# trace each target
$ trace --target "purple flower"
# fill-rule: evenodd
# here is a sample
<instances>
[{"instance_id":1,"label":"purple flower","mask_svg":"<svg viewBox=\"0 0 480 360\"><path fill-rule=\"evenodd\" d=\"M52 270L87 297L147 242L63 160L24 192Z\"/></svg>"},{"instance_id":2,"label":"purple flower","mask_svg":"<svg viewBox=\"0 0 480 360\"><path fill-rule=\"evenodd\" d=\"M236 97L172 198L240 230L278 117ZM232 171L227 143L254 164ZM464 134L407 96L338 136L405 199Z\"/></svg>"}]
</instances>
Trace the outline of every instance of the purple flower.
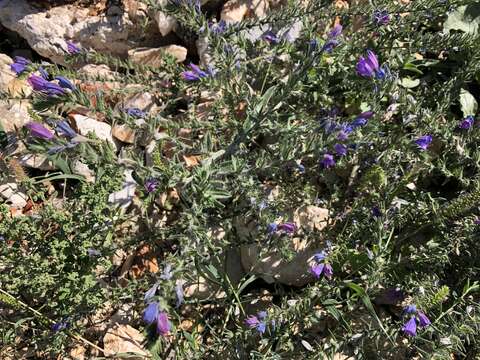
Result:
<instances>
[{"instance_id":1,"label":"purple flower","mask_svg":"<svg viewBox=\"0 0 480 360\"><path fill-rule=\"evenodd\" d=\"M474 117L470 115L465 118L460 122L459 127L461 129L469 129L473 126L474 122Z\"/></svg>"},{"instance_id":2,"label":"purple flower","mask_svg":"<svg viewBox=\"0 0 480 360\"><path fill-rule=\"evenodd\" d=\"M41 124L33 121L26 124L25 127L29 129L32 136L35 137L43 139L48 140L52 139L55 135Z\"/></svg>"},{"instance_id":3,"label":"purple flower","mask_svg":"<svg viewBox=\"0 0 480 360\"><path fill-rule=\"evenodd\" d=\"M168 318L168 317L167 313L162 311L158 314L157 321L157 331L160 335L164 336L170 332L171 328L171 324Z\"/></svg>"},{"instance_id":4,"label":"purple flower","mask_svg":"<svg viewBox=\"0 0 480 360\"><path fill-rule=\"evenodd\" d=\"M311 51L315 51L318 47L318 41L315 39L311 39L313 40L310 40L308 44L309 44L309 48Z\"/></svg>"},{"instance_id":5,"label":"purple flower","mask_svg":"<svg viewBox=\"0 0 480 360\"><path fill-rule=\"evenodd\" d=\"M381 217L382 216L382 212L378 206L374 206L371 211L373 216L377 218Z\"/></svg>"},{"instance_id":6,"label":"purple flower","mask_svg":"<svg viewBox=\"0 0 480 360\"><path fill-rule=\"evenodd\" d=\"M261 334L263 334L266 330L266 324L264 322L260 322L256 327L257 331Z\"/></svg>"},{"instance_id":7,"label":"purple flower","mask_svg":"<svg viewBox=\"0 0 480 360\"><path fill-rule=\"evenodd\" d=\"M474 220L474 224L479 225L480 225L480 218L478 218Z\"/></svg>"},{"instance_id":8,"label":"purple flower","mask_svg":"<svg viewBox=\"0 0 480 360\"><path fill-rule=\"evenodd\" d=\"M324 270L325 264L321 263L322 264L317 264L313 265L310 267L310 271L313 275L314 277L318 279L322 274Z\"/></svg>"},{"instance_id":9,"label":"purple flower","mask_svg":"<svg viewBox=\"0 0 480 360\"><path fill-rule=\"evenodd\" d=\"M59 85L63 88L68 89L74 91L76 88L74 84L64 77L60 76L56 76L55 79L59 81Z\"/></svg>"},{"instance_id":10,"label":"purple flower","mask_svg":"<svg viewBox=\"0 0 480 360\"><path fill-rule=\"evenodd\" d=\"M67 121L63 120L59 122L56 125L55 129L60 136L65 136L71 138L73 138L77 136L77 134L71 127Z\"/></svg>"},{"instance_id":11,"label":"purple flower","mask_svg":"<svg viewBox=\"0 0 480 360\"><path fill-rule=\"evenodd\" d=\"M142 118L146 116L146 113L138 108L125 108L124 110L127 115L137 118Z\"/></svg>"},{"instance_id":12,"label":"purple flower","mask_svg":"<svg viewBox=\"0 0 480 360\"><path fill-rule=\"evenodd\" d=\"M416 334L416 321L414 317L411 317L408 321L402 328L402 331L406 334L410 336L415 336Z\"/></svg>"},{"instance_id":13,"label":"purple flower","mask_svg":"<svg viewBox=\"0 0 480 360\"><path fill-rule=\"evenodd\" d=\"M151 302L144 311L143 315L143 319L146 323L150 324L154 323L157 318L159 314L159 306L158 302Z\"/></svg>"},{"instance_id":14,"label":"purple flower","mask_svg":"<svg viewBox=\"0 0 480 360\"><path fill-rule=\"evenodd\" d=\"M337 155L341 156L345 156L347 153L347 147L345 145L337 143L337 144L334 145L334 149L337 154Z\"/></svg>"},{"instance_id":15,"label":"purple flower","mask_svg":"<svg viewBox=\"0 0 480 360\"><path fill-rule=\"evenodd\" d=\"M68 327L68 323L64 321L60 321L52 325L52 329L55 333L56 332L66 329Z\"/></svg>"},{"instance_id":16,"label":"purple flower","mask_svg":"<svg viewBox=\"0 0 480 360\"><path fill-rule=\"evenodd\" d=\"M191 69L191 71L185 71L181 73L181 75L184 80L191 81L197 81L201 79L202 78L208 77L209 75L208 73L202 70L196 65L190 62L189 66ZM210 75L212 75L212 71L210 71Z\"/></svg>"},{"instance_id":17,"label":"purple flower","mask_svg":"<svg viewBox=\"0 0 480 360\"><path fill-rule=\"evenodd\" d=\"M379 68L378 58L377 57L375 53L370 50L367 50L367 57L365 58L362 56L360 57L356 67L357 72L360 76L367 77L372 77L376 72Z\"/></svg>"},{"instance_id":18,"label":"purple flower","mask_svg":"<svg viewBox=\"0 0 480 360\"><path fill-rule=\"evenodd\" d=\"M405 315L406 314L415 314L417 311L416 305L412 304L413 305L409 305L405 307L403 311Z\"/></svg>"},{"instance_id":19,"label":"purple flower","mask_svg":"<svg viewBox=\"0 0 480 360\"><path fill-rule=\"evenodd\" d=\"M49 78L49 75L47 71L42 67L38 67L40 68L38 70L41 76L42 77L46 80L50 79Z\"/></svg>"},{"instance_id":20,"label":"purple flower","mask_svg":"<svg viewBox=\"0 0 480 360\"><path fill-rule=\"evenodd\" d=\"M289 234L293 234L296 230L297 226L293 223L292 223L289 222L280 224L277 226L277 230L282 231Z\"/></svg>"},{"instance_id":21,"label":"purple flower","mask_svg":"<svg viewBox=\"0 0 480 360\"><path fill-rule=\"evenodd\" d=\"M389 68L388 65L385 64L381 66L376 73L376 78L380 80L382 80L386 78L390 78L391 77L391 73Z\"/></svg>"},{"instance_id":22,"label":"purple flower","mask_svg":"<svg viewBox=\"0 0 480 360\"><path fill-rule=\"evenodd\" d=\"M337 139L340 141L344 141L348 140L348 132L347 134L344 130L340 130L337 135Z\"/></svg>"},{"instance_id":23,"label":"purple flower","mask_svg":"<svg viewBox=\"0 0 480 360\"><path fill-rule=\"evenodd\" d=\"M151 178L146 180L144 186L147 192L147 193L151 193L157 190L159 186L159 183L157 179Z\"/></svg>"},{"instance_id":24,"label":"purple flower","mask_svg":"<svg viewBox=\"0 0 480 360\"><path fill-rule=\"evenodd\" d=\"M375 10L373 14L373 21L379 26L388 24L388 23L390 20L390 16L387 10Z\"/></svg>"},{"instance_id":25,"label":"purple flower","mask_svg":"<svg viewBox=\"0 0 480 360\"><path fill-rule=\"evenodd\" d=\"M261 311L257 313L257 315L258 319L263 320L267 317L267 312L265 311Z\"/></svg>"},{"instance_id":26,"label":"purple flower","mask_svg":"<svg viewBox=\"0 0 480 360\"><path fill-rule=\"evenodd\" d=\"M252 328L256 327L259 323L260 322L257 316L252 315L248 317L247 317L245 321L245 324L251 328Z\"/></svg>"},{"instance_id":27,"label":"purple flower","mask_svg":"<svg viewBox=\"0 0 480 360\"><path fill-rule=\"evenodd\" d=\"M25 71L27 67L30 63L30 61L25 58L20 56L16 56L13 60L14 60L10 67L12 71L16 73L18 75Z\"/></svg>"},{"instance_id":28,"label":"purple flower","mask_svg":"<svg viewBox=\"0 0 480 360\"><path fill-rule=\"evenodd\" d=\"M211 23L210 22L209 27L212 32L212 33L217 35L222 33L225 32L228 26L228 25L224 20L220 20L217 25L216 23L215 25Z\"/></svg>"},{"instance_id":29,"label":"purple flower","mask_svg":"<svg viewBox=\"0 0 480 360\"><path fill-rule=\"evenodd\" d=\"M425 135L415 140L415 142L420 149L423 150L427 150L427 149L430 145L432 141L432 136L430 135Z\"/></svg>"},{"instance_id":30,"label":"purple flower","mask_svg":"<svg viewBox=\"0 0 480 360\"><path fill-rule=\"evenodd\" d=\"M157 281L149 290L148 289L144 296L144 301L147 302L153 297L154 297L159 285Z\"/></svg>"},{"instance_id":31,"label":"purple flower","mask_svg":"<svg viewBox=\"0 0 480 360\"><path fill-rule=\"evenodd\" d=\"M321 164L323 168L328 169L336 165L334 158L333 159L333 155L326 153L328 154L324 154Z\"/></svg>"},{"instance_id":32,"label":"purple flower","mask_svg":"<svg viewBox=\"0 0 480 360\"><path fill-rule=\"evenodd\" d=\"M101 252L95 249L91 248L87 249L87 252L88 256L93 257L97 256L101 256Z\"/></svg>"},{"instance_id":33,"label":"purple flower","mask_svg":"<svg viewBox=\"0 0 480 360\"><path fill-rule=\"evenodd\" d=\"M262 39L266 41L271 44L278 44L280 41L276 34L275 34L271 31L267 31L267 32L263 34Z\"/></svg>"},{"instance_id":34,"label":"purple flower","mask_svg":"<svg viewBox=\"0 0 480 360\"><path fill-rule=\"evenodd\" d=\"M329 39L333 39L341 35L343 28L341 24L336 24L338 25L334 26L332 30L327 35Z\"/></svg>"},{"instance_id":35,"label":"purple flower","mask_svg":"<svg viewBox=\"0 0 480 360\"><path fill-rule=\"evenodd\" d=\"M270 235L276 232L278 227L279 226L275 223L270 223L269 225L268 223L267 229L267 233Z\"/></svg>"},{"instance_id":36,"label":"purple flower","mask_svg":"<svg viewBox=\"0 0 480 360\"><path fill-rule=\"evenodd\" d=\"M420 311L418 311L417 316L418 314L419 326L422 327L426 327L430 325L431 323L431 322L427 316L426 315L426 314Z\"/></svg>"},{"instance_id":37,"label":"purple flower","mask_svg":"<svg viewBox=\"0 0 480 360\"><path fill-rule=\"evenodd\" d=\"M49 95L50 96L58 95L62 95L66 92L63 88L56 84L50 82L39 76L35 75L31 75L28 79L28 81L34 90L43 92Z\"/></svg>"},{"instance_id":38,"label":"purple flower","mask_svg":"<svg viewBox=\"0 0 480 360\"><path fill-rule=\"evenodd\" d=\"M332 266L328 263L326 263L324 269L323 274L326 278L330 280L333 275L333 270Z\"/></svg>"},{"instance_id":39,"label":"purple flower","mask_svg":"<svg viewBox=\"0 0 480 360\"><path fill-rule=\"evenodd\" d=\"M67 41L67 49L68 53L74 55L72 54L77 54L81 51L79 47L72 42L71 41Z\"/></svg>"},{"instance_id":40,"label":"purple flower","mask_svg":"<svg viewBox=\"0 0 480 360\"><path fill-rule=\"evenodd\" d=\"M327 255L325 251L321 251L321 252L314 255L314 258L316 262L321 262L325 259Z\"/></svg>"},{"instance_id":41,"label":"purple flower","mask_svg":"<svg viewBox=\"0 0 480 360\"><path fill-rule=\"evenodd\" d=\"M338 41L334 39L331 39L327 41L322 48L323 50L324 51L328 53L332 53L333 49L338 46L339 42Z\"/></svg>"},{"instance_id":42,"label":"purple flower","mask_svg":"<svg viewBox=\"0 0 480 360\"><path fill-rule=\"evenodd\" d=\"M176 301L176 307L178 307L182 304L184 303L184 297L183 286L181 281L177 281L176 283L175 290L177 300Z\"/></svg>"}]
</instances>

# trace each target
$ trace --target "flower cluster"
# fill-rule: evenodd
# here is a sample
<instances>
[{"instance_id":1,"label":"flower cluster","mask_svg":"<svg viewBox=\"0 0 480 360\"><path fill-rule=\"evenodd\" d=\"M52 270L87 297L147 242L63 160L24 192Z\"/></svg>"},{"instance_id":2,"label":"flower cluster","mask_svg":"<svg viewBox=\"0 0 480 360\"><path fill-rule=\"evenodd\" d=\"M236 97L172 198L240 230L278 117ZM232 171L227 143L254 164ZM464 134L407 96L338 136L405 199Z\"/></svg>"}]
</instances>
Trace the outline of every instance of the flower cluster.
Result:
<instances>
[{"instance_id":1,"label":"flower cluster","mask_svg":"<svg viewBox=\"0 0 480 360\"><path fill-rule=\"evenodd\" d=\"M20 56L16 56L15 58L14 56L14 61L10 66L11 70L17 74L18 75L19 75L25 71L26 71L27 67L30 63L30 61L25 58Z\"/></svg>"},{"instance_id":2,"label":"flower cluster","mask_svg":"<svg viewBox=\"0 0 480 360\"><path fill-rule=\"evenodd\" d=\"M245 323L250 329L255 329L261 334L265 333L269 321L267 320L268 315L266 311L261 311L254 315L250 315L250 316L246 318ZM274 329L275 326L275 320L271 319L270 323Z\"/></svg>"},{"instance_id":3,"label":"flower cluster","mask_svg":"<svg viewBox=\"0 0 480 360\"><path fill-rule=\"evenodd\" d=\"M474 123L474 117L470 115L466 117L460 122L459 127L461 129L467 130L473 127Z\"/></svg>"},{"instance_id":4,"label":"flower cluster","mask_svg":"<svg viewBox=\"0 0 480 360\"><path fill-rule=\"evenodd\" d=\"M357 116L351 123L347 124L341 124L329 123L325 128L326 132L330 133L336 131L337 131L337 140L343 142L348 140L349 135L357 129L366 125L368 121L375 114L371 111L365 111ZM328 169L335 166L336 164L334 157L331 153L328 152L324 154L320 164L324 169ZM348 151L348 147L345 144L337 143L332 147L336 155L341 157L346 156Z\"/></svg>"},{"instance_id":5,"label":"flower cluster","mask_svg":"<svg viewBox=\"0 0 480 360\"><path fill-rule=\"evenodd\" d=\"M184 80L189 81L197 81L203 78L212 77L215 75L215 70L211 67L210 67L205 71L201 70L200 67L190 62L189 66L191 70L182 72L181 75Z\"/></svg>"},{"instance_id":6,"label":"flower cluster","mask_svg":"<svg viewBox=\"0 0 480 360\"><path fill-rule=\"evenodd\" d=\"M270 223L267 227L267 232L270 236L276 233L293 234L297 229L297 227L295 223L289 222L278 224L274 223Z\"/></svg>"},{"instance_id":7,"label":"flower cluster","mask_svg":"<svg viewBox=\"0 0 480 360\"><path fill-rule=\"evenodd\" d=\"M424 312L417 310L416 305L408 305L404 310L404 315L410 319L402 326L402 331L407 335L412 336L416 336L417 330L417 325L422 328L429 326L431 322Z\"/></svg>"},{"instance_id":8,"label":"flower cluster","mask_svg":"<svg viewBox=\"0 0 480 360\"><path fill-rule=\"evenodd\" d=\"M363 77L371 78L374 76L379 79L384 79L389 73L388 67L386 65L380 66L377 56L373 51L367 50L367 57L361 56L359 59L356 66L357 74Z\"/></svg>"},{"instance_id":9,"label":"flower cluster","mask_svg":"<svg viewBox=\"0 0 480 360\"><path fill-rule=\"evenodd\" d=\"M171 328L171 324L168 318L168 314L165 311L161 310L158 302L150 302L144 311L143 316L143 320L148 324L152 324L156 322L156 328L159 335L165 336L170 332Z\"/></svg>"},{"instance_id":10,"label":"flower cluster","mask_svg":"<svg viewBox=\"0 0 480 360\"><path fill-rule=\"evenodd\" d=\"M341 34L343 29L342 25L338 24L329 32L327 36L327 40L324 45L323 44L322 50L328 53L332 52L334 48L338 46L339 42L337 39Z\"/></svg>"},{"instance_id":11,"label":"flower cluster","mask_svg":"<svg viewBox=\"0 0 480 360\"><path fill-rule=\"evenodd\" d=\"M310 268L310 272L315 278L319 279L322 275L326 278L330 280L333 275L333 269L331 265L327 259L328 255L328 251L324 250L314 255L314 264Z\"/></svg>"}]
</instances>

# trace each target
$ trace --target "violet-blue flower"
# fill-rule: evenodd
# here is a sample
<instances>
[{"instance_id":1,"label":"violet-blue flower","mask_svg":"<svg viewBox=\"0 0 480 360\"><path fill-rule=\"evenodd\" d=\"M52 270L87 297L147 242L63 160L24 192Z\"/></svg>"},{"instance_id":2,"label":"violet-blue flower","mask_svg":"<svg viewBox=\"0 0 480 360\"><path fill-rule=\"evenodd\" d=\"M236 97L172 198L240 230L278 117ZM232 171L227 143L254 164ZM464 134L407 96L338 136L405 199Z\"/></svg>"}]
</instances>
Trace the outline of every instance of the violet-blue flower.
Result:
<instances>
[{"instance_id":1,"label":"violet-blue flower","mask_svg":"<svg viewBox=\"0 0 480 360\"><path fill-rule=\"evenodd\" d=\"M333 155L332 155L328 153L326 154L324 154L322 161L321 159L321 164L323 168L328 169L336 165Z\"/></svg>"},{"instance_id":2,"label":"violet-blue flower","mask_svg":"<svg viewBox=\"0 0 480 360\"><path fill-rule=\"evenodd\" d=\"M374 52L370 50L367 50L367 56L366 58L362 56L358 60L356 68L357 72L360 76L367 77L372 77L376 72L379 68L378 58Z\"/></svg>"},{"instance_id":3,"label":"violet-blue flower","mask_svg":"<svg viewBox=\"0 0 480 360\"><path fill-rule=\"evenodd\" d=\"M293 234L296 230L297 229L296 224L289 222L285 223L283 223L278 225L277 228L277 230L282 231L289 234Z\"/></svg>"},{"instance_id":4,"label":"violet-blue flower","mask_svg":"<svg viewBox=\"0 0 480 360\"><path fill-rule=\"evenodd\" d=\"M328 34L328 38L332 39L337 37L341 35L343 28L341 24L338 24L334 26Z\"/></svg>"},{"instance_id":5,"label":"violet-blue flower","mask_svg":"<svg viewBox=\"0 0 480 360\"><path fill-rule=\"evenodd\" d=\"M68 323L65 321L59 321L61 322L56 322L56 323L52 325L52 329L55 333L56 332L66 329L68 327Z\"/></svg>"},{"instance_id":6,"label":"violet-blue flower","mask_svg":"<svg viewBox=\"0 0 480 360\"><path fill-rule=\"evenodd\" d=\"M196 65L190 62L189 67L192 69L189 71L185 71L181 73L181 75L184 80L191 81L197 81L201 79L202 78L208 77L209 75L208 73L202 70Z\"/></svg>"},{"instance_id":7,"label":"violet-blue flower","mask_svg":"<svg viewBox=\"0 0 480 360\"><path fill-rule=\"evenodd\" d=\"M333 274L333 269L330 263L325 263L325 268L324 266L323 274L326 278L330 280L332 278Z\"/></svg>"},{"instance_id":8,"label":"violet-blue flower","mask_svg":"<svg viewBox=\"0 0 480 360\"><path fill-rule=\"evenodd\" d=\"M423 150L427 150L433 140L431 135L426 135L422 136L416 140L415 141L415 142L420 149Z\"/></svg>"},{"instance_id":9,"label":"violet-blue flower","mask_svg":"<svg viewBox=\"0 0 480 360\"><path fill-rule=\"evenodd\" d=\"M31 75L28 79L29 84L31 85L34 90L46 93L48 96L62 95L66 92L63 88L56 84L48 81L41 77L36 75Z\"/></svg>"},{"instance_id":10,"label":"violet-blue flower","mask_svg":"<svg viewBox=\"0 0 480 360\"><path fill-rule=\"evenodd\" d=\"M278 227L279 226L275 223L271 223L267 225L267 233L270 235L276 232Z\"/></svg>"},{"instance_id":11,"label":"violet-blue flower","mask_svg":"<svg viewBox=\"0 0 480 360\"><path fill-rule=\"evenodd\" d=\"M67 41L67 49L68 53L74 55L74 54L78 54L81 50L80 49L77 45L70 41Z\"/></svg>"},{"instance_id":12,"label":"violet-blue flower","mask_svg":"<svg viewBox=\"0 0 480 360\"><path fill-rule=\"evenodd\" d=\"M318 279L322 274L324 270L325 264L321 263L319 264L315 264L310 267L310 274L311 272L313 276Z\"/></svg>"},{"instance_id":13,"label":"violet-blue flower","mask_svg":"<svg viewBox=\"0 0 480 360\"><path fill-rule=\"evenodd\" d=\"M390 16L387 10L380 10L378 9L374 11L373 16L373 20L375 23L375 24L379 26L388 24L390 20Z\"/></svg>"},{"instance_id":14,"label":"violet-blue flower","mask_svg":"<svg viewBox=\"0 0 480 360\"><path fill-rule=\"evenodd\" d=\"M407 306L406 306L403 311L406 314L415 314L417 311L416 305L412 304Z\"/></svg>"},{"instance_id":15,"label":"violet-blue flower","mask_svg":"<svg viewBox=\"0 0 480 360\"><path fill-rule=\"evenodd\" d=\"M58 80L59 84L62 88L68 89L73 91L77 89L76 88L74 84L69 80L62 76L56 76L55 79Z\"/></svg>"},{"instance_id":16,"label":"violet-blue flower","mask_svg":"<svg viewBox=\"0 0 480 360\"><path fill-rule=\"evenodd\" d=\"M88 256L92 257L101 256L101 252L95 249L91 248L90 248L86 250L88 251L87 252Z\"/></svg>"},{"instance_id":17,"label":"violet-blue flower","mask_svg":"<svg viewBox=\"0 0 480 360\"><path fill-rule=\"evenodd\" d=\"M147 302L152 298L154 297L159 285L157 281L149 290L147 290L144 296L144 301Z\"/></svg>"},{"instance_id":18,"label":"violet-blue flower","mask_svg":"<svg viewBox=\"0 0 480 360\"><path fill-rule=\"evenodd\" d=\"M410 336L415 336L416 334L416 322L415 317L411 317L404 325L402 328L402 331L406 334Z\"/></svg>"},{"instance_id":19,"label":"violet-blue flower","mask_svg":"<svg viewBox=\"0 0 480 360\"><path fill-rule=\"evenodd\" d=\"M151 193L157 190L159 186L159 184L158 180L153 178L150 178L145 181L144 186L147 193Z\"/></svg>"},{"instance_id":20,"label":"violet-blue flower","mask_svg":"<svg viewBox=\"0 0 480 360\"><path fill-rule=\"evenodd\" d=\"M67 121L63 120L56 123L55 129L60 136L65 136L71 138L73 138L77 136L78 135L71 127Z\"/></svg>"},{"instance_id":21,"label":"violet-blue flower","mask_svg":"<svg viewBox=\"0 0 480 360\"><path fill-rule=\"evenodd\" d=\"M426 327L430 325L431 323L430 319L426 316L426 314L421 311L418 311L417 315L418 315L419 326L422 327Z\"/></svg>"},{"instance_id":22,"label":"violet-blue flower","mask_svg":"<svg viewBox=\"0 0 480 360\"><path fill-rule=\"evenodd\" d=\"M322 48L326 53L332 53L333 49L338 46L339 42L337 40L333 39L329 39L324 45Z\"/></svg>"},{"instance_id":23,"label":"violet-blue flower","mask_svg":"<svg viewBox=\"0 0 480 360\"><path fill-rule=\"evenodd\" d=\"M245 324L251 328L252 328L256 327L259 323L259 318L258 320L257 316L251 315L245 319Z\"/></svg>"},{"instance_id":24,"label":"violet-blue flower","mask_svg":"<svg viewBox=\"0 0 480 360\"><path fill-rule=\"evenodd\" d=\"M266 41L271 44L277 44L281 41L280 40L276 34L271 31L268 31L262 35L262 39Z\"/></svg>"},{"instance_id":25,"label":"violet-blue flower","mask_svg":"<svg viewBox=\"0 0 480 360\"><path fill-rule=\"evenodd\" d=\"M474 122L474 117L470 115L466 117L460 122L459 127L461 129L465 129L465 130L469 129L473 126Z\"/></svg>"},{"instance_id":26,"label":"violet-blue flower","mask_svg":"<svg viewBox=\"0 0 480 360\"><path fill-rule=\"evenodd\" d=\"M334 149L337 155L341 156L345 156L347 153L347 147L345 145L337 143L337 144L334 145Z\"/></svg>"},{"instance_id":27,"label":"violet-blue flower","mask_svg":"<svg viewBox=\"0 0 480 360\"><path fill-rule=\"evenodd\" d=\"M168 314L163 311L158 314L157 321L157 333L163 336L167 335L170 332L171 328L171 324L168 318Z\"/></svg>"},{"instance_id":28,"label":"violet-blue flower","mask_svg":"<svg viewBox=\"0 0 480 360\"><path fill-rule=\"evenodd\" d=\"M30 63L30 61L25 58L20 56L17 56L13 58L14 62L10 65L11 70L17 74L18 75L25 71L27 67Z\"/></svg>"},{"instance_id":29,"label":"violet-blue flower","mask_svg":"<svg viewBox=\"0 0 480 360\"><path fill-rule=\"evenodd\" d=\"M146 113L138 108L125 108L124 110L127 115L137 118L142 118L146 116Z\"/></svg>"},{"instance_id":30,"label":"violet-blue flower","mask_svg":"<svg viewBox=\"0 0 480 360\"><path fill-rule=\"evenodd\" d=\"M49 80L50 75L48 73L44 68L40 66L38 70L42 78L43 77L45 80Z\"/></svg>"},{"instance_id":31,"label":"violet-blue flower","mask_svg":"<svg viewBox=\"0 0 480 360\"><path fill-rule=\"evenodd\" d=\"M146 323L150 324L154 323L157 319L159 312L159 306L158 302L153 302L148 305L144 311L143 315L143 319Z\"/></svg>"},{"instance_id":32,"label":"violet-blue flower","mask_svg":"<svg viewBox=\"0 0 480 360\"><path fill-rule=\"evenodd\" d=\"M36 122L31 121L24 126L30 130L30 134L34 137L40 138L46 140L51 140L54 136L54 134L49 130L41 124Z\"/></svg>"}]
</instances>

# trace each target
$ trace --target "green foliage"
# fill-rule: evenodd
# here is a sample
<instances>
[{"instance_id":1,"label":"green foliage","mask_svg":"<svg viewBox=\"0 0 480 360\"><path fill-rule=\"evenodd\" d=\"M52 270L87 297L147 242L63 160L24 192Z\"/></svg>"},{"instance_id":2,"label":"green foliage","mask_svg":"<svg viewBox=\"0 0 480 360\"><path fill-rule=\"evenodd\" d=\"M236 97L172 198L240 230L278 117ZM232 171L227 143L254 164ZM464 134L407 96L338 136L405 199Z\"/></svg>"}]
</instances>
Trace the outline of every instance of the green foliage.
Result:
<instances>
[{"instance_id":1,"label":"green foliage","mask_svg":"<svg viewBox=\"0 0 480 360\"><path fill-rule=\"evenodd\" d=\"M201 69L215 68L215 74L190 83L181 78L186 67L167 57L162 67L152 68L91 51L68 57L68 64L85 61L110 66L122 86L114 89L77 90L60 97L33 96L35 120L60 119L79 108L111 125L126 124L137 132L136 141L119 152L93 136L50 157L61 171L24 179L20 185L42 208L32 215L12 219L5 204L1 214L0 281L2 288L55 322L67 319L71 328L89 334L91 317L103 311L108 301L112 314L125 303L135 310L129 324L147 333L149 348L155 358L204 359L280 359L335 358L340 353L360 359L478 357L480 313L478 278L480 274L480 233L475 220L480 214L480 156L477 124L467 130L458 127L467 115L478 116L480 60L479 37L474 20L477 2L422 0L399 4L389 1L366 2L339 10L331 1L313 1L304 7L290 0L261 19L249 18L216 32L212 14L187 1L170 2L162 7L155 1L145 1L151 13L161 10L178 19L178 32L187 43L205 39L210 62ZM55 333L30 311L2 298L13 313L8 322L25 321L12 332L2 325L2 340L15 346L15 334L34 333L31 341L52 354L72 345L68 332ZM169 337L159 336L141 320L145 292L154 286L152 298L168 313L173 326ZM158 111L147 114L141 122L123 111L123 101L132 93L150 92L160 106ZM327 250L334 277L315 279L308 273L313 256L298 261L299 249L305 244L312 253ZM413 303L433 321L412 339L400 331L406 320L402 307ZM308 281L283 282L260 267L259 256L278 264L295 263L286 273L300 271ZM125 171L131 172L136 187L132 204L121 210L108 201L109 195L121 189ZM377 54L384 74L364 78L356 72L357 61L369 48ZM141 255L159 274L148 274L137 261L130 272L122 271L127 261L113 266L113 254L121 250ZM329 218L325 228L293 214L306 205L329 209ZM96 173L94 185L71 173L76 160L86 164ZM258 249L253 268L231 271L231 265L253 248ZM245 317L267 310L265 333L244 325ZM45 154L53 143L27 138L26 132L21 134L30 151ZM336 16L345 28L330 51L324 51ZM270 223L298 222L295 235L268 231ZM205 293L187 297L184 306L175 304L178 281L191 293L206 287ZM72 70L52 66L49 71L86 82L108 79L80 77ZM390 16L388 23L380 26L374 15L376 10L385 10ZM299 36L292 42L284 32L301 23ZM404 299L386 299L385 291L400 288ZM279 37L278 43L261 38L267 28ZM424 150L417 141L428 134L433 140ZM327 153L333 156L336 164L329 168L323 162ZM358 114L372 110L373 116L362 123ZM346 155L335 152L339 143L346 145ZM155 178L156 188L150 191L146 182ZM46 183L50 181L56 192L47 193Z\"/></svg>"}]
</instances>

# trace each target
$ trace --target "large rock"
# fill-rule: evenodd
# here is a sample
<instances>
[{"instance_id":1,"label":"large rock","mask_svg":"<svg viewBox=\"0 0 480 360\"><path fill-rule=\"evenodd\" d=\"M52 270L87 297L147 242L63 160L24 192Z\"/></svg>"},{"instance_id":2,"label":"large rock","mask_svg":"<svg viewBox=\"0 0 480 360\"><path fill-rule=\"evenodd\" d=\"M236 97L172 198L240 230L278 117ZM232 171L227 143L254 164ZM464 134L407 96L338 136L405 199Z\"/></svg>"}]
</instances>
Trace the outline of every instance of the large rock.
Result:
<instances>
[{"instance_id":1,"label":"large rock","mask_svg":"<svg viewBox=\"0 0 480 360\"><path fill-rule=\"evenodd\" d=\"M118 6L118 12L111 9L104 14L91 15L88 8L84 8L73 5L58 6L39 11L39 8L34 6L33 1L23 0L1 0L0 5L0 23L7 28L14 31L27 40L30 46L41 55L48 58L57 63L63 63L67 48L66 39L70 39L85 48L92 48L98 51L122 56L126 55L129 49L140 46L163 45L158 41L156 32L149 29L142 31L142 20L139 16L146 17L144 13L138 12L133 15L127 11L123 12Z\"/></svg>"},{"instance_id":2,"label":"large rock","mask_svg":"<svg viewBox=\"0 0 480 360\"><path fill-rule=\"evenodd\" d=\"M71 117L74 123L74 127L80 135L86 136L90 133L92 133L101 140L104 140L110 143L114 148L118 147L117 141L113 139L112 133L112 129L110 125L106 123L102 122L96 120L83 115L77 114L73 114Z\"/></svg>"}]
</instances>

